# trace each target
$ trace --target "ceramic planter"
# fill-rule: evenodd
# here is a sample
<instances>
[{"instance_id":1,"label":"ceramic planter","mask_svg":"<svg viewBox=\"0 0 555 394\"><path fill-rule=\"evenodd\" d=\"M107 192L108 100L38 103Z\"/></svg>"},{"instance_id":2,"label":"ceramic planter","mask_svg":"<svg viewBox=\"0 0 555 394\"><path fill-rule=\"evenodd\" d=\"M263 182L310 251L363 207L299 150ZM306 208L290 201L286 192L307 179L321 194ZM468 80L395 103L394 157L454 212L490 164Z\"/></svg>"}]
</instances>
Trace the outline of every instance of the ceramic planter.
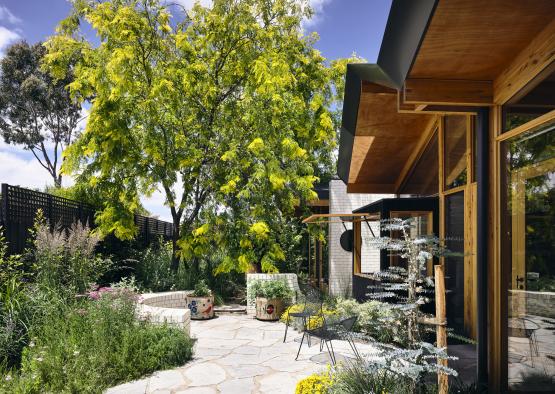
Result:
<instances>
[{"instance_id":1,"label":"ceramic planter","mask_svg":"<svg viewBox=\"0 0 555 394\"><path fill-rule=\"evenodd\" d=\"M186 298L187 306L191 312L191 320L204 320L209 319L214 317L214 296L200 297L188 296Z\"/></svg>"},{"instance_id":2,"label":"ceramic planter","mask_svg":"<svg viewBox=\"0 0 555 394\"><path fill-rule=\"evenodd\" d=\"M284 310L284 304L283 300L279 298L275 298L269 299L261 297L256 297L256 318L260 320L269 321L275 321L279 319Z\"/></svg>"}]
</instances>

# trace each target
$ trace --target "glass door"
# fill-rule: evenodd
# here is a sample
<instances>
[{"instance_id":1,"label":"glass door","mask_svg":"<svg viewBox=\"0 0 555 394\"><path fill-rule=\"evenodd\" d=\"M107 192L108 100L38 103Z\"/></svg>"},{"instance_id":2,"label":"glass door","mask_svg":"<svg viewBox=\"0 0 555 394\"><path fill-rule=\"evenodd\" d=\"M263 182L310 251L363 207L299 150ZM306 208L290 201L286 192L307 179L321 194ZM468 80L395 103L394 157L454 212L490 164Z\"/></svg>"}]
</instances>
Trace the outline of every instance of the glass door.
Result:
<instances>
[{"instance_id":1,"label":"glass door","mask_svg":"<svg viewBox=\"0 0 555 394\"><path fill-rule=\"evenodd\" d=\"M507 360L509 390L519 392L555 392L555 119L540 126L501 142L502 164L502 225L501 244L502 260L508 274L507 283L508 310L506 323L507 333Z\"/></svg>"}]
</instances>

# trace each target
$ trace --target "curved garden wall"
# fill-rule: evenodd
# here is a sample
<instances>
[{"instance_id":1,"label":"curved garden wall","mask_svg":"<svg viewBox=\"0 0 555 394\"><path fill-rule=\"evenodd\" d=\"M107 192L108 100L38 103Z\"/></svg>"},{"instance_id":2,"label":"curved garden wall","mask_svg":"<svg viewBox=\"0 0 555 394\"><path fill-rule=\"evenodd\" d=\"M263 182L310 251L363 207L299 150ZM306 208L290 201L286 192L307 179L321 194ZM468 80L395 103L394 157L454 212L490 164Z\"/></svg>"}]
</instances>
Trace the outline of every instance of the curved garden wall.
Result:
<instances>
[{"instance_id":1,"label":"curved garden wall","mask_svg":"<svg viewBox=\"0 0 555 394\"><path fill-rule=\"evenodd\" d=\"M141 294L141 300L138 306L138 314L141 319L146 319L155 324L165 324L181 328L188 334L190 334L190 311L187 307L186 297L191 291L173 291L175 292L153 293Z\"/></svg>"}]
</instances>

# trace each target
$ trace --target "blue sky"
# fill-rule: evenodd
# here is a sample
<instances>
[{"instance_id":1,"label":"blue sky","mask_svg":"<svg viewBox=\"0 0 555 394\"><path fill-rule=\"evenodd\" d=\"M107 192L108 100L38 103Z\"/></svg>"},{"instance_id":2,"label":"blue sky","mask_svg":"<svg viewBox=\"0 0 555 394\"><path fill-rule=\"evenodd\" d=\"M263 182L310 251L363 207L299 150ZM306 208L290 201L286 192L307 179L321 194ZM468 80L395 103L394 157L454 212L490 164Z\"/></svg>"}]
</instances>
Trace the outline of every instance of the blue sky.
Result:
<instances>
[{"instance_id":1,"label":"blue sky","mask_svg":"<svg viewBox=\"0 0 555 394\"><path fill-rule=\"evenodd\" d=\"M318 32L320 39L316 46L326 58L330 60L349 56L354 52L371 62L376 62L391 3L391 0L309 0L316 12L313 19L305 22L305 30ZM43 40L54 33L57 23L69 13L71 3L67 0L0 0L0 58L9 45L19 40L24 39L31 43ZM47 172L35 161L31 153L14 146L8 146L0 139L0 183L9 183L26 187L41 188L52 183ZM145 207L154 214L166 219L170 217L167 208L163 206L164 200L161 194L156 194L144 201ZM195 0L172 0L190 6ZM208 5L210 0L200 0L203 5Z\"/></svg>"}]
</instances>

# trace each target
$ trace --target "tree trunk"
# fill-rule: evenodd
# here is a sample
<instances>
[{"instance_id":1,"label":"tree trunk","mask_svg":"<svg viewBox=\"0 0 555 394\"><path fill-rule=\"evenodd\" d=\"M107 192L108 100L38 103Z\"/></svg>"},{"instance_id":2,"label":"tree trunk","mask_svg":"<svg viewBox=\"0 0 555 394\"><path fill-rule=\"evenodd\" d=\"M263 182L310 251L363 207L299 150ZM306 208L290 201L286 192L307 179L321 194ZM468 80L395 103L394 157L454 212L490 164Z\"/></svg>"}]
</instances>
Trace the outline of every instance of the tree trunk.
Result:
<instances>
[{"instance_id":1,"label":"tree trunk","mask_svg":"<svg viewBox=\"0 0 555 394\"><path fill-rule=\"evenodd\" d=\"M180 218L174 216L173 220L172 239L172 253L171 270L176 273L179 267L179 259L177 255L177 242L180 237Z\"/></svg>"},{"instance_id":2,"label":"tree trunk","mask_svg":"<svg viewBox=\"0 0 555 394\"><path fill-rule=\"evenodd\" d=\"M54 184L56 188L60 188L62 185L62 175L60 174L56 175L56 174L51 175L53 176Z\"/></svg>"}]
</instances>

